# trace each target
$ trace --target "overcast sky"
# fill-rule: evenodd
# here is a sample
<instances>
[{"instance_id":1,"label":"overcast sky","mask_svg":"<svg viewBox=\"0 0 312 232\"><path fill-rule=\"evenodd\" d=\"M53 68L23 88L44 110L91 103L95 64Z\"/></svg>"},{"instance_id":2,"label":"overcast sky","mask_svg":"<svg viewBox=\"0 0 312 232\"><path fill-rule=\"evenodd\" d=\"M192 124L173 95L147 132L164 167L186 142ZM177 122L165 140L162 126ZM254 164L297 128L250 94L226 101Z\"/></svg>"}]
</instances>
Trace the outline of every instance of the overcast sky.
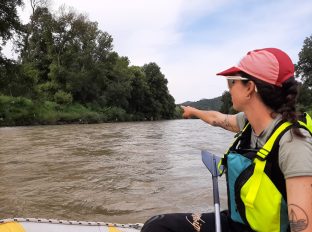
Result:
<instances>
[{"instance_id":1,"label":"overcast sky","mask_svg":"<svg viewBox=\"0 0 312 232\"><path fill-rule=\"evenodd\" d=\"M177 104L188 100L195 101L205 98L212 98L222 95L227 86L225 80L215 74L220 71L234 65L250 50L267 47L277 47L287 52L295 64L298 60L298 54L302 48L304 39L312 35L312 0L236 0L102 0L52 0L52 7L54 11L62 4L73 7L77 12L87 14L91 21L97 21L100 29L111 34L114 40L114 50L118 52L120 56L126 56L130 59L131 65L143 65L150 62L155 62L161 67L161 71L169 81L168 86L170 93L175 99ZM22 16L30 12L26 7ZM24 0L26 4L28 0Z\"/></svg>"}]
</instances>

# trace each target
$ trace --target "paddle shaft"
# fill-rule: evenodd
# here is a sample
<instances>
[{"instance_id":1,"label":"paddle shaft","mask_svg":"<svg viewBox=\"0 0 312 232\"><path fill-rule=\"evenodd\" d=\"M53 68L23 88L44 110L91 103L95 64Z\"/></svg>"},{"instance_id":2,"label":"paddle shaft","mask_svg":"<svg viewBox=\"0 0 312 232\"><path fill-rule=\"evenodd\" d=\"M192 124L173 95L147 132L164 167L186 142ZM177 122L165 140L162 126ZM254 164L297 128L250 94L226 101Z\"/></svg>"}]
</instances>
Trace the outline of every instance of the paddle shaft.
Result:
<instances>
[{"instance_id":1,"label":"paddle shaft","mask_svg":"<svg viewBox=\"0 0 312 232\"><path fill-rule=\"evenodd\" d=\"M220 209L219 194L218 187L217 176L212 176L213 184L213 196L214 200L215 214L215 222L216 232L221 232L221 228L220 213Z\"/></svg>"},{"instance_id":2,"label":"paddle shaft","mask_svg":"<svg viewBox=\"0 0 312 232\"><path fill-rule=\"evenodd\" d=\"M216 232L221 232L221 228L220 211L220 202L219 198L218 181L218 176L220 173L217 167L218 162L219 164L220 158L211 153L207 151L202 151L202 160L205 165L208 169L212 175L213 189L213 194L215 210L215 226Z\"/></svg>"},{"instance_id":3,"label":"paddle shaft","mask_svg":"<svg viewBox=\"0 0 312 232\"><path fill-rule=\"evenodd\" d=\"M213 190L213 194L215 210L215 222L216 232L221 232L221 228L220 213L220 202L219 197L218 182L217 167L216 158L213 154L213 167L212 174Z\"/></svg>"}]
</instances>

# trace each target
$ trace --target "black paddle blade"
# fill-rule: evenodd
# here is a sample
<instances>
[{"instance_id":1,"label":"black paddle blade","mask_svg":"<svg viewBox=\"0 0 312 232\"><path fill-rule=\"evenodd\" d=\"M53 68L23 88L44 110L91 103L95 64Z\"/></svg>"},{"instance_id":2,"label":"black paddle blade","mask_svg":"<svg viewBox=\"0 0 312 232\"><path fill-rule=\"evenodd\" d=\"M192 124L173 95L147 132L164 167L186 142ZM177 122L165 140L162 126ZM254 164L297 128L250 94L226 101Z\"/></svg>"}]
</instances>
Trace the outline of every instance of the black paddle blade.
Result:
<instances>
[{"instance_id":1,"label":"black paddle blade","mask_svg":"<svg viewBox=\"0 0 312 232\"><path fill-rule=\"evenodd\" d=\"M201 152L202 156L202 160L205 165L208 169L212 175L213 176L219 176L221 172L220 171L218 168L219 160L220 162L221 158L207 151L203 151ZM224 166L220 167L223 168L223 167Z\"/></svg>"}]
</instances>

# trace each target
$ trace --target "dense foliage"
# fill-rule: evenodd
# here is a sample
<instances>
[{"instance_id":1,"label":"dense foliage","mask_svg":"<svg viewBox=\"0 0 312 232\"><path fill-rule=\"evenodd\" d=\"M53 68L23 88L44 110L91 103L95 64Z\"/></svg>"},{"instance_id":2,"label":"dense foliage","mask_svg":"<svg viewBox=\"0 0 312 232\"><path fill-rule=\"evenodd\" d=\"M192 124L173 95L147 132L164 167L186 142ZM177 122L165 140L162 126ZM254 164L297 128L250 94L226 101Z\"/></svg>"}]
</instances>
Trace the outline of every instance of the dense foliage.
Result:
<instances>
[{"instance_id":1,"label":"dense foliage","mask_svg":"<svg viewBox=\"0 0 312 232\"><path fill-rule=\"evenodd\" d=\"M299 101L300 107L303 110L308 110L312 111L312 34L311 36L306 38L304 42L303 46L299 54L299 60L296 66L296 75L301 81L300 93L298 101Z\"/></svg>"},{"instance_id":2,"label":"dense foliage","mask_svg":"<svg viewBox=\"0 0 312 232\"><path fill-rule=\"evenodd\" d=\"M19 55L18 61L0 59L0 125L7 125L44 124L70 122L95 122L137 120L149 120L170 119L178 117L179 113L176 111L174 99L170 94L167 87L167 80L156 63L148 63L142 67L130 66L130 62L127 57L120 57L113 49L113 38L106 32L99 30L96 22L92 22L84 15L62 9L55 15L44 5L44 1L31 0L33 13L28 24L21 26L15 10L21 5L21 1L6 0L1 6L1 12L8 8L12 9L11 17L1 18L1 24L10 26L0 28L1 41L7 41L15 33L18 37L15 41L16 48Z\"/></svg>"},{"instance_id":3,"label":"dense foliage","mask_svg":"<svg viewBox=\"0 0 312 232\"><path fill-rule=\"evenodd\" d=\"M12 38L13 34L20 29L21 25L20 20L17 14L17 8L22 5L22 0L1 0L0 6L1 8L0 13L1 11L0 18L0 34L1 42L5 44L8 39Z\"/></svg>"}]
</instances>

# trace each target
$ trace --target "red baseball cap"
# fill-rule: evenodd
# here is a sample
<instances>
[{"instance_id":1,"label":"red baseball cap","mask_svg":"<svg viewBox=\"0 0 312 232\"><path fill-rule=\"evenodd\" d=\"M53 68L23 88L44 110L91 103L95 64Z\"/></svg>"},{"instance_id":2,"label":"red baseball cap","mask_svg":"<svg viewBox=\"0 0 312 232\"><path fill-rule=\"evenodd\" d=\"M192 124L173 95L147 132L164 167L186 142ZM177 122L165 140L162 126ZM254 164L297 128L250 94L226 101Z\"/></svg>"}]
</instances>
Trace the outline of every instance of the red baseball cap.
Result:
<instances>
[{"instance_id":1,"label":"red baseball cap","mask_svg":"<svg viewBox=\"0 0 312 232\"><path fill-rule=\"evenodd\" d=\"M266 48L262 49L259 49L248 52L240 61L237 65L230 68L217 74L218 75L226 76L230 76L236 73L241 71L246 73L256 78L268 83L278 86L282 86L283 82L294 76L294 65L289 57L286 53L279 49L275 48Z\"/></svg>"}]
</instances>

